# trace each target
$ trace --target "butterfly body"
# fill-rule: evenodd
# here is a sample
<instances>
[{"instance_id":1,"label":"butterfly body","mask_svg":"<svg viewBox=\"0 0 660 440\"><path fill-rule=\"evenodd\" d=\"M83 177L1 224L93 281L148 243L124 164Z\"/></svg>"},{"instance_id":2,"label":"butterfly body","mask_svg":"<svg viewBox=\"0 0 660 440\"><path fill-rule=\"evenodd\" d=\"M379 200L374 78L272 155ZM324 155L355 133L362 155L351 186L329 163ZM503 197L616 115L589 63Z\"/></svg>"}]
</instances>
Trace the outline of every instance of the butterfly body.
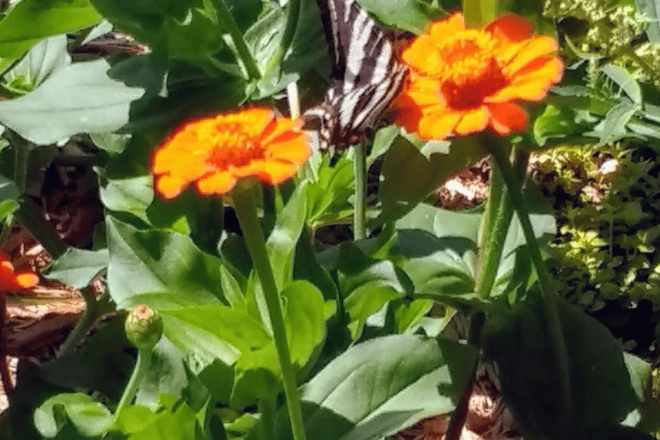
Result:
<instances>
[{"instance_id":1,"label":"butterfly body","mask_svg":"<svg viewBox=\"0 0 660 440\"><path fill-rule=\"evenodd\" d=\"M327 39L333 58L332 74L333 84L327 92L323 104L305 112L306 119L319 119L319 136L322 143L331 148L343 148L359 142L376 122L398 93L405 78L406 68L398 63L394 48L386 33L377 27L375 21L352 0L317 0L322 13L323 24Z\"/></svg>"}]
</instances>

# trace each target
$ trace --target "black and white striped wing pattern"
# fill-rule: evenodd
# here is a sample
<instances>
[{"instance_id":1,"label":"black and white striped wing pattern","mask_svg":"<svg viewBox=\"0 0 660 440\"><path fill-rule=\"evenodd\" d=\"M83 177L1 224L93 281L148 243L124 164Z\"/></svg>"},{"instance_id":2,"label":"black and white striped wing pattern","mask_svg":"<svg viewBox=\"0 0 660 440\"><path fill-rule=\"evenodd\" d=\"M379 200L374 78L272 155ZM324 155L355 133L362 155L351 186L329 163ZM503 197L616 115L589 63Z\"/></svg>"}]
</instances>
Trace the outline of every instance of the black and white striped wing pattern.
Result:
<instances>
[{"instance_id":1,"label":"black and white striped wing pattern","mask_svg":"<svg viewBox=\"0 0 660 440\"><path fill-rule=\"evenodd\" d=\"M323 25L333 58L332 76L335 84L327 91L323 105L306 112L307 117L315 117L320 119L320 127L319 134L322 142L333 147L340 148L359 142L367 130L372 127L397 94L404 80L406 68L397 62L394 47L386 34L376 26L375 22L352 0L317 0L322 13Z\"/></svg>"}]
</instances>

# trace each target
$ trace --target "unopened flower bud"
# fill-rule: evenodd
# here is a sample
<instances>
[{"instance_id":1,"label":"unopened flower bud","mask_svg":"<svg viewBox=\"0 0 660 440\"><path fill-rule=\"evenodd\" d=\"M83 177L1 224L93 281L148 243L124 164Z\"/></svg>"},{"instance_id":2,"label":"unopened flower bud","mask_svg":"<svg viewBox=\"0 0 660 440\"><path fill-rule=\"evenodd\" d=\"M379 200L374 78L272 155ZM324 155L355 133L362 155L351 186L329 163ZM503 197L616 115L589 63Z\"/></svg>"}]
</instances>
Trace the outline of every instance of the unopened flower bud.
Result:
<instances>
[{"instance_id":1,"label":"unopened flower bud","mask_svg":"<svg viewBox=\"0 0 660 440\"><path fill-rule=\"evenodd\" d=\"M137 305L128 314L125 324L125 328L128 339L132 343L140 350L151 350L161 338L163 330L163 326L162 319L156 311L147 305Z\"/></svg>"}]
</instances>

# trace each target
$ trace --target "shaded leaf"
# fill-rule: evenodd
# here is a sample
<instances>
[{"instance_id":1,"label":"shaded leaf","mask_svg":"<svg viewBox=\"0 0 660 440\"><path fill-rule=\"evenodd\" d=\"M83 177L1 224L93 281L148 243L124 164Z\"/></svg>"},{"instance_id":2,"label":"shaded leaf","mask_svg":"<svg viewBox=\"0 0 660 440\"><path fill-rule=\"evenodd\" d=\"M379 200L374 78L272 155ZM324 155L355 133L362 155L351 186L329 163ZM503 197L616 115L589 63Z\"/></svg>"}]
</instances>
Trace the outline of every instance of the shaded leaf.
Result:
<instances>
[{"instance_id":1,"label":"shaded leaf","mask_svg":"<svg viewBox=\"0 0 660 440\"><path fill-rule=\"evenodd\" d=\"M107 249L102 249L95 251L91 251L82 249L70 248L52 264L50 272L46 276L46 278L60 281L79 289L86 287L97 275L107 268L109 259L109 254Z\"/></svg>"},{"instance_id":2,"label":"shaded leaf","mask_svg":"<svg viewBox=\"0 0 660 440\"><path fill-rule=\"evenodd\" d=\"M219 267L223 263L217 258L204 253L197 248L189 237L178 233L154 230L148 231L141 231L108 215L106 219L108 245L110 256L107 281L110 294L120 308L129 306L132 302L133 297L143 293L162 293L193 304L202 304L217 303L223 300Z\"/></svg>"},{"instance_id":3,"label":"shaded leaf","mask_svg":"<svg viewBox=\"0 0 660 440\"><path fill-rule=\"evenodd\" d=\"M17 132L23 137L39 145L51 144L78 133L101 133L115 131L128 122L130 103L143 95L143 89L130 88L109 78L107 74L110 65L104 60L77 63L59 70L31 93L18 99L0 102L0 121Z\"/></svg>"}]
</instances>

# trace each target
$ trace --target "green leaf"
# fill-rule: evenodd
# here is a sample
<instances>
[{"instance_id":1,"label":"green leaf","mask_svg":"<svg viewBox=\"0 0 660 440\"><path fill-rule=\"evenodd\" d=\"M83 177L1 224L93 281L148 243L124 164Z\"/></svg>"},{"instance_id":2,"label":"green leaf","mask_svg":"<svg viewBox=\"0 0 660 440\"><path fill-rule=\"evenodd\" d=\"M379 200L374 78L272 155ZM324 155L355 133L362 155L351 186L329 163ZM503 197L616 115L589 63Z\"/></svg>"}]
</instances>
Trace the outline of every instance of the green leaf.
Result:
<instances>
[{"instance_id":1,"label":"green leaf","mask_svg":"<svg viewBox=\"0 0 660 440\"><path fill-rule=\"evenodd\" d=\"M20 206L18 202L14 200L4 200L0 202L0 222L3 222L10 215L11 215L18 210Z\"/></svg>"},{"instance_id":2,"label":"green leaf","mask_svg":"<svg viewBox=\"0 0 660 440\"><path fill-rule=\"evenodd\" d=\"M198 423L196 413L188 406L185 403L172 405L168 408L159 412L159 417L152 423L148 425L142 430L132 433L128 440L198 440L197 434L201 429Z\"/></svg>"},{"instance_id":3,"label":"green leaf","mask_svg":"<svg viewBox=\"0 0 660 440\"><path fill-rule=\"evenodd\" d=\"M424 143L418 148L410 140L400 136L394 142L386 154L382 169L382 181L379 188L379 198L382 203L382 211L377 221L382 223L398 219L410 211L422 201L447 178L466 168L485 154L481 146L475 137L455 139L451 144L445 141L432 141ZM400 170L412 170L405 173Z\"/></svg>"},{"instance_id":4,"label":"green leaf","mask_svg":"<svg viewBox=\"0 0 660 440\"><path fill-rule=\"evenodd\" d=\"M112 297L120 308L128 307L133 302L136 295L143 293L160 293L174 297L178 301L201 305L217 303L224 300L221 288L220 270L221 260L199 250L189 237L178 233L154 230L140 231L108 215L106 219L108 245L110 256L108 271L108 287Z\"/></svg>"},{"instance_id":5,"label":"green leaf","mask_svg":"<svg viewBox=\"0 0 660 440\"><path fill-rule=\"evenodd\" d=\"M152 185L153 177L150 175L116 179L106 178L103 171L98 170L101 182L100 195L101 200L106 208L112 211L132 214L144 221L147 225L150 223L147 213L147 209L154 200L154 191Z\"/></svg>"},{"instance_id":6,"label":"green leaf","mask_svg":"<svg viewBox=\"0 0 660 440\"><path fill-rule=\"evenodd\" d=\"M35 424L40 433L46 437L55 437L67 421L71 422L79 433L88 437L100 436L106 432L112 424L114 418L109 409L99 402L94 401L92 397L81 393L73 394L60 394L52 397L42 404L36 411L34 417Z\"/></svg>"},{"instance_id":7,"label":"green leaf","mask_svg":"<svg viewBox=\"0 0 660 440\"><path fill-rule=\"evenodd\" d=\"M642 94L640 86L633 76L624 68L611 64L607 64L600 69L605 75L607 77L616 83L620 88L630 99L635 106L638 106L642 104Z\"/></svg>"},{"instance_id":8,"label":"green leaf","mask_svg":"<svg viewBox=\"0 0 660 440\"><path fill-rule=\"evenodd\" d=\"M371 150L367 159L367 167L371 166L378 158L386 153L396 138L397 138L401 130L396 126L392 125L381 129L376 133Z\"/></svg>"},{"instance_id":9,"label":"green leaf","mask_svg":"<svg viewBox=\"0 0 660 440\"><path fill-rule=\"evenodd\" d=\"M411 283L407 276L390 261L368 258L354 243L346 242L340 245L337 257L337 284L341 295L344 299L344 308L349 317L349 327L354 341L359 337L368 318L383 308L389 301L399 298L412 288Z\"/></svg>"},{"instance_id":10,"label":"green leaf","mask_svg":"<svg viewBox=\"0 0 660 440\"><path fill-rule=\"evenodd\" d=\"M191 395L195 389L193 385L197 380L197 385L201 385L198 378L190 374L186 368L181 352L166 338L161 338L154 348L147 373L143 377L136 395L136 404L143 405L154 410L158 409L161 395L165 393L174 395L187 397L187 401L194 400ZM147 420L142 420L141 424L146 425ZM132 431L140 430L134 425ZM204 397L209 396L206 391Z\"/></svg>"},{"instance_id":11,"label":"green leaf","mask_svg":"<svg viewBox=\"0 0 660 440\"><path fill-rule=\"evenodd\" d=\"M130 141L132 135L108 133L92 133L90 137L97 147L111 154L118 154L122 153Z\"/></svg>"},{"instance_id":12,"label":"green leaf","mask_svg":"<svg viewBox=\"0 0 660 440\"><path fill-rule=\"evenodd\" d=\"M60 70L51 76L39 87L29 94L18 99L0 102L0 121L17 132L23 137L39 145L52 144L78 133L101 133L115 131L128 122L130 103L143 95L143 89L131 88L111 79L106 75L110 65L104 59L95 61L77 63Z\"/></svg>"},{"instance_id":13,"label":"green leaf","mask_svg":"<svg viewBox=\"0 0 660 440\"><path fill-rule=\"evenodd\" d=\"M54 262L46 278L60 281L79 289L86 287L97 275L107 268L109 257L108 249L102 249L94 251L73 248L69 248L65 253Z\"/></svg>"},{"instance_id":14,"label":"green leaf","mask_svg":"<svg viewBox=\"0 0 660 440\"><path fill-rule=\"evenodd\" d=\"M604 143L618 140L622 137L626 136L626 126L631 119L638 110L638 107L628 102L622 102L611 109L607 114L605 118L602 122L602 130L599 137L599 142Z\"/></svg>"},{"instance_id":15,"label":"green leaf","mask_svg":"<svg viewBox=\"0 0 660 440\"><path fill-rule=\"evenodd\" d=\"M559 359L554 351L543 302L537 295L524 302L519 302L511 312L490 318L486 323L483 334L483 345L486 356L497 365L503 395L514 415L517 426L526 437L532 439L562 438L581 439L580 433L605 423L620 422L641 403L635 389L637 380L632 380L623 354L618 344L605 327L576 307L568 305L557 297L559 316L566 346L565 359L568 363L569 377L562 377L558 368ZM570 403L566 403L562 396L562 390L568 385Z\"/></svg>"},{"instance_id":16,"label":"green leaf","mask_svg":"<svg viewBox=\"0 0 660 440\"><path fill-rule=\"evenodd\" d=\"M188 307L175 310L165 310L161 312L163 316L165 336L184 353L193 369L197 373L217 360L228 366L233 365L242 353L248 353L272 344L271 338L261 323L253 319L245 312L225 306L200 306L198 307Z\"/></svg>"},{"instance_id":17,"label":"green leaf","mask_svg":"<svg viewBox=\"0 0 660 440\"><path fill-rule=\"evenodd\" d=\"M330 167L330 159L326 156L322 160L317 170L317 180L309 184L307 190L307 201L309 222L312 227L317 227L321 225L335 222L353 211L348 199L354 194L354 178L352 161L342 156L334 165Z\"/></svg>"},{"instance_id":18,"label":"green leaf","mask_svg":"<svg viewBox=\"0 0 660 440\"><path fill-rule=\"evenodd\" d=\"M115 426L124 433L129 434L143 430L146 426L153 424L158 419L158 415L153 412L148 408L138 404L125 406L117 416L117 420L115 422Z\"/></svg>"},{"instance_id":19,"label":"green leaf","mask_svg":"<svg viewBox=\"0 0 660 440\"><path fill-rule=\"evenodd\" d=\"M273 269L273 274L279 290L291 281L293 270L293 263L295 255L295 249L305 221L307 208L306 205L306 186L304 183L298 185L286 205L277 219L275 226L271 232L266 243L267 250Z\"/></svg>"},{"instance_id":20,"label":"green leaf","mask_svg":"<svg viewBox=\"0 0 660 440\"><path fill-rule=\"evenodd\" d=\"M302 369L313 359L313 355L318 353L325 338L324 300L319 290L307 281L294 281L286 286L281 295L286 305L285 314L285 321L291 358L292 362Z\"/></svg>"},{"instance_id":21,"label":"green leaf","mask_svg":"<svg viewBox=\"0 0 660 440\"><path fill-rule=\"evenodd\" d=\"M653 44L660 44L660 22L659 24L660 16L660 3L656 0L635 0L638 12L645 15L648 19L645 31L649 42Z\"/></svg>"},{"instance_id":22,"label":"green leaf","mask_svg":"<svg viewBox=\"0 0 660 440\"><path fill-rule=\"evenodd\" d=\"M66 35L59 35L42 41L33 47L23 59L12 69L6 73L5 78L9 87L14 89L21 88L26 91L30 91L41 84L50 76L59 70L68 66L71 64L71 58L67 51L67 40Z\"/></svg>"},{"instance_id":23,"label":"green leaf","mask_svg":"<svg viewBox=\"0 0 660 440\"><path fill-rule=\"evenodd\" d=\"M586 135L594 126L597 119L591 116L586 111L565 106L558 107L549 104L542 115L536 119L534 123L533 132L536 143L540 146L545 146L551 140L560 140L569 138L573 136L577 137L582 135Z\"/></svg>"},{"instance_id":24,"label":"green leaf","mask_svg":"<svg viewBox=\"0 0 660 440\"><path fill-rule=\"evenodd\" d=\"M88 0L23 0L11 9L0 23L0 56L4 59L0 65L6 66L29 50L34 45L44 38L76 31L92 26L100 21L101 17Z\"/></svg>"},{"instance_id":25,"label":"green leaf","mask_svg":"<svg viewBox=\"0 0 660 440\"><path fill-rule=\"evenodd\" d=\"M20 192L17 186L13 180L7 178L0 174L0 200L7 201L5 200L18 201L20 194Z\"/></svg>"},{"instance_id":26,"label":"green leaf","mask_svg":"<svg viewBox=\"0 0 660 440\"><path fill-rule=\"evenodd\" d=\"M408 335L399 335L373 339L353 347L329 364L309 382L303 386L301 395L305 428L309 436L313 433L315 440L350 440L383 438L409 426L426 417L447 413L453 410L467 383L470 365L476 360L477 352L472 347L445 340ZM290 439L290 432L278 432L274 439ZM281 430L288 430L288 423L278 423Z\"/></svg>"},{"instance_id":27,"label":"green leaf","mask_svg":"<svg viewBox=\"0 0 660 440\"><path fill-rule=\"evenodd\" d=\"M92 0L93 4L101 14L117 28L131 34L141 41L153 47L165 47L170 57L193 60L207 59L223 47L223 35L224 31L217 23L214 18L209 17L202 3L196 1L178 2L170 0L165 0L155 3L145 0L137 0L129 2L118 2L110 0Z\"/></svg>"},{"instance_id":28,"label":"green leaf","mask_svg":"<svg viewBox=\"0 0 660 440\"><path fill-rule=\"evenodd\" d=\"M415 0L404 0L387 2L376 0L356 0L362 8L376 16L382 23L418 34L424 33L431 22L436 18L443 16L446 13L441 9L435 7L426 2Z\"/></svg>"}]
</instances>

